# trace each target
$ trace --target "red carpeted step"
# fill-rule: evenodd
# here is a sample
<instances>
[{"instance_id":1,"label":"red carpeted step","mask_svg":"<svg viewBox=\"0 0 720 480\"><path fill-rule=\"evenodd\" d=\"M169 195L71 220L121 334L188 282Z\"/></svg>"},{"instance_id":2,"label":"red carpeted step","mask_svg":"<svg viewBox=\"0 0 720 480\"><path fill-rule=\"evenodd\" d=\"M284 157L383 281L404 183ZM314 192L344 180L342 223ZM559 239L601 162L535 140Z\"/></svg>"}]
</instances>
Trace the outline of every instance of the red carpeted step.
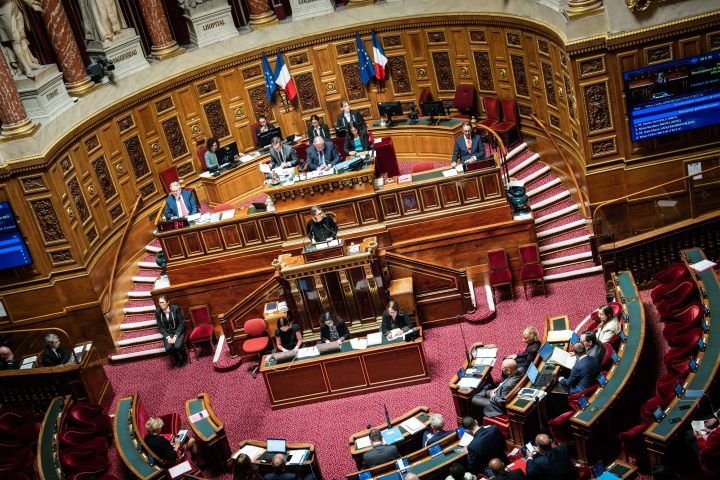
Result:
<instances>
[{"instance_id":1,"label":"red carpeted step","mask_svg":"<svg viewBox=\"0 0 720 480\"><path fill-rule=\"evenodd\" d=\"M138 299L151 298L151 293L153 286L151 285L147 285L137 284L139 285L134 285L132 289L128 293L128 297L131 299Z\"/></svg>"},{"instance_id":2,"label":"red carpeted step","mask_svg":"<svg viewBox=\"0 0 720 480\"><path fill-rule=\"evenodd\" d=\"M146 315L150 313L155 311L155 303L151 300L131 300L124 308L123 310L126 316L139 315Z\"/></svg>"},{"instance_id":3,"label":"red carpeted step","mask_svg":"<svg viewBox=\"0 0 720 480\"><path fill-rule=\"evenodd\" d=\"M526 191L529 195L532 191L541 187L541 186L554 181L557 180L557 177L551 173L538 179L530 184L525 186ZM557 186L559 187L562 185L560 184ZM558 187L553 187L556 188Z\"/></svg>"},{"instance_id":4,"label":"red carpeted step","mask_svg":"<svg viewBox=\"0 0 720 480\"><path fill-rule=\"evenodd\" d=\"M138 272L133 276L133 282L136 284L148 284L153 285L155 281L159 276L159 272L150 270L142 270Z\"/></svg>"},{"instance_id":5,"label":"red carpeted step","mask_svg":"<svg viewBox=\"0 0 720 480\"><path fill-rule=\"evenodd\" d=\"M125 317L125 319L122 324L123 325L136 323L146 321L152 320L155 321L155 317L154 314L147 314L143 315L137 315Z\"/></svg>"},{"instance_id":6,"label":"red carpeted step","mask_svg":"<svg viewBox=\"0 0 720 480\"><path fill-rule=\"evenodd\" d=\"M591 252L591 248L589 244L586 245L569 248L559 251L550 253L546 255L541 255L541 260L543 261L556 259L568 256Z\"/></svg>"},{"instance_id":7,"label":"red carpeted step","mask_svg":"<svg viewBox=\"0 0 720 480\"><path fill-rule=\"evenodd\" d=\"M496 311L491 309L488 304L486 286L474 287L474 293L476 301L476 311L472 314L465 315L465 319L470 322L487 322L493 320L496 316Z\"/></svg>"},{"instance_id":8,"label":"red carpeted step","mask_svg":"<svg viewBox=\"0 0 720 480\"><path fill-rule=\"evenodd\" d=\"M159 333L156 327L151 329L130 331L123 331L118 341L120 342L122 341L126 342L130 340L146 337L150 335L157 334ZM157 339L152 342L155 343L158 341Z\"/></svg>"},{"instance_id":9,"label":"red carpeted step","mask_svg":"<svg viewBox=\"0 0 720 480\"><path fill-rule=\"evenodd\" d=\"M119 353L108 357L110 364L127 363L156 358L165 357L169 355L165 352L163 343L155 343L151 344L122 349Z\"/></svg>"},{"instance_id":10,"label":"red carpeted step","mask_svg":"<svg viewBox=\"0 0 720 480\"><path fill-rule=\"evenodd\" d=\"M543 169L546 165L539 161L514 176L519 180L522 180L526 178L539 170Z\"/></svg>"},{"instance_id":11,"label":"red carpeted step","mask_svg":"<svg viewBox=\"0 0 720 480\"><path fill-rule=\"evenodd\" d=\"M541 221L542 217L563 209L576 204L571 198L567 198L566 200L550 207L541 210L533 213L536 219Z\"/></svg>"},{"instance_id":12,"label":"red carpeted step","mask_svg":"<svg viewBox=\"0 0 720 480\"><path fill-rule=\"evenodd\" d=\"M558 186L548 191L536 196L529 201L530 205L533 206L541 202L556 196L567 191L564 187Z\"/></svg>"},{"instance_id":13,"label":"red carpeted step","mask_svg":"<svg viewBox=\"0 0 720 480\"><path fill-rule=\"evenodd\" d=\"M267 199L267 194L262 194L259 196L254 198L247 202L241 204L236 207L237 208L241 208L252 205L254 203L266 203Z\"/></svg>"},{"instance_id":14,"label":"red carpeted step","mask_svg":"<svg viewBox=\"0 0 720 480\"><path fill-rule=\"evenodd\" d=\"M553 275L570 272L572 271L590 268L597 266L591 261L586 261L573 265L569 265L551 269L545 268L545 275Z\"/></svg>"},{"instance_id":15,"label":"red carpeted step","mask_svg":"<svg viewBox=\"0 0 720 480\"><path fill-rule=\"evenodd\" d=\"M553 220L536 228L536 232L541 232L555 228L575 222L583 219L582 215L576 213L566 217L558 218L560 219Z\"/></svg>"},{"instance_id":16,"label":"red carpeted step","mask_svg":"<svg viewBox=\"0 0 720 480\"><path fill-rule=\"evenodd\" d=\"M587 236L589 232L585 229L581 229L581 230L569 232L546 240L539 241L539 246L546 246L550 245L574 238L582 237Z\"/></svg>"},{"instance_id":17,"label":"red carpeted step","mask_svg":"<svg viewBox=\"0 0 720 480\"><path fill-rule=\"evenodd\" d=\"M526 149L526 151L519 155L514 157L508 164L508 170L511 170L516 167L520 165L536 153ZM537 163L541 163L539 158Z\"/></svg>"}]
</instances>

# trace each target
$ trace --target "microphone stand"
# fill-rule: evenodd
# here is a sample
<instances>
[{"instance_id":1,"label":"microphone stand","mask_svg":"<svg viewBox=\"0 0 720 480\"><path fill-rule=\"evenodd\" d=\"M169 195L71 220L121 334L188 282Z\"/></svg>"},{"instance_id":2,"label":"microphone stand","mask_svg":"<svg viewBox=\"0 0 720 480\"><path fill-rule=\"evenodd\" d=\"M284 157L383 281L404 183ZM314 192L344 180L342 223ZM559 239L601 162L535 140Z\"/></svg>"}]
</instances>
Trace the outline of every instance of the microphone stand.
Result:
<instances>
[{"instance_id":1,"label":"microphone stand","mask_svg":"<svg viewBox=\"0 0 720 480\"><path fill-rule=\"evenodd\" d=\"M471 356L468 350L466 341L465 339L461 321L460 320L460 315L457 315L456 318L458 322L460 329L463 342L463 346L465 347L466 357L466 358L468 362L468 367L470 367L471 361Z\"/></svg>"},{"instance_id":2,"label":"microphone stand","mask_svg":"<svg viewBox=\"0 0 720 480\"><path fill-rule=\"evenodd\" d=\"M386 419L387 423L387 428L390 429L392 428L390 418L385 403L383 403L383 406Z\"/></svg>"}]
</instances>

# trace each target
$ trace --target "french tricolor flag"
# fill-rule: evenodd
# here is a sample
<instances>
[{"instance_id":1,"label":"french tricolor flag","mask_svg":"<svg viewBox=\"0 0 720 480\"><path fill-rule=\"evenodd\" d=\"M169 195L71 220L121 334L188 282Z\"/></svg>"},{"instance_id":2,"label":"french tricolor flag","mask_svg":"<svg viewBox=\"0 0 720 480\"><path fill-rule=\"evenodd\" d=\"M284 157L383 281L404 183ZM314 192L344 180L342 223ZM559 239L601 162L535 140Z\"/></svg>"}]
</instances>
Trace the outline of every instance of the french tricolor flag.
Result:
<instances>
[{"instance_id":1,"label":"french tricolor flag","mask_svg":"<svg viewBox=\"0 0 720 480\"><path fill-rule=\"evenodd\" d=\"M289 100L292 100L296 95L296 91L293 80L289 73L289 71L284 61L280 50L278 50L275 71L275 83L281 87L286 93Z\"/></svg>"},{"instance_id":2,"label":"french tricolor flag","mask_svg":"<svg viewBox=\"0 0 720 480\"><path fill-rule=\"evenodd\" d=\"M375 70L375 75L380 81L384 80L385 76L385 66L387 63L387 57L386 57L378 39L375 34L374 29L372 32L373 49L373 53Z\"/></svg>"}]
</instances>

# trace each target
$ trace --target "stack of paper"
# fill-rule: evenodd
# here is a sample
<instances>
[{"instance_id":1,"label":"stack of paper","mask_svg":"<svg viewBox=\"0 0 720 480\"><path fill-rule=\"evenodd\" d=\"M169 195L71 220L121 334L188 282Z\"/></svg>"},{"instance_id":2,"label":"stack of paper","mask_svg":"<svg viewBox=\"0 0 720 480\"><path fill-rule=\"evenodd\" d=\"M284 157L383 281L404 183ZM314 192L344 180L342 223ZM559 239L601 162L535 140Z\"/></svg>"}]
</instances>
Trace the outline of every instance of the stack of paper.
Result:
<instances>
[{"instance_id":1,"label":"stack of paper","mask_svg":"<svg viewBox=\"0 0 720 480\"><path fill-rule=\"evenodd\" d=\"M32 368L33 364L37 360L37 356L32 356L24 359L21 364L20 369L28 369Z\"/></svg>"},{"instance_id":2,"label":"stack of paper","mask_svg":"<svg viewBox=\"0 0 720 480\"><path fill-rule=\"evenodd\" d=\"M305 460L308 452L308 450L290 450L287 455L288 455L287 465L298 465L303 464Z\"/></svg>"},{"instance_id":3,"label":"stack of paper","mask_svg":"<svg viewBox=\"0 0 720 480\"><path fill-rule=\"evenodd\" d=\"M297 351L297 358L304 358L309 357L316 356L320 354L317 348L315 347L309 347L305 348L302 348Z\"/></svg>"},{"instance_id":4,"label":"stack of paper","mask_svg":"<svg viewBox=\"0 0 720 480\"><path fill-rule=\"evenodd\" d=\"M351 346L354 350L359 350L366 349L368 344L366 339L357 339L355 338L350 340Z\"/></svg>"},{"instance_id":5,"label":"stack of paper","mask_svg":"<svg viewBox=\"0 0 720 480\"><path fill-rule=\"evenodd\" d=\"M690 265L690 267L699 272L701 272L713 267L717 265L717 264L709 260L704 260L697 263Z\"/></svg>"},{"instance_id":6,"label":"stack of paper","mask_svg":"<svg viewBox=\"0 0 720 480\"><path fill-rule=\"evenodd\" d=\"M284 301L278 303L277 308L279 312L286 312L288 311L288 307L286 302Z\"/></svg>"},{"instance_id":7,"label":"stack of paper","mask_svg":"<svg viewBox=\"0 0 720 480\"><path fill-rule=\"evenodd\" d=\"M217 212L219 213L214 213L210 215L210 220L209 218L210 223L214 223L220 221L222 216L222 213L224 212Z\"/></svg>"},{"instance_id":8,"label":"stack of paper","mask_svg":"<svg viewBox=\"0 0 720 480\"><path fill-rule=\"evenodd\" d=\"M359 450L371 447L371 442L369 436L365 436L360 438L356 440L355 445L356 450Z\"/></svg>"},{"instance_id":9,"label":"stack of paper","mask_svg":"<svg viewBox=\"0 0 720 480\"><path fill-rule=\"evenodd\" d=\"M426 425L424 424L415 417L413 417L401 423L401 426L407 431L411 433L415 433L425 429Z\"/></svg>"},{"instance_id":10,"label":"stack of paper","mask_svg":"<svg viewBox=\"0 0 720 480\"><path fill-rule=\"evenodd\" d=\"M577 357L571 356L566 352L556 347L553 352L551 359L552 361L565 367L571 370L577 361Z\"/></svg>"},{"instance_id":11,"label":"stack of paper","mask_svg":"<svg viewBox=\"0 0 720 480\"><path fill-rule=\"evenodd\" d=\"M262 173L267 173L268 175L271 171L271 166L268 164L259 164L259 168Z\"/></svg>"},{"instance_id":12,"label":"stack of paper","mask_svg":"<svg viewBox=\"0 0 720 480\"><path fill-rule=\"evenodd\" d=\"M196 213L198 214L189 215L186 217L188 221L196 221L200 219L201 215L200 213Z\"/></svg>"},{"instance_id":13,"label":"stack of paper","mask_svg":"<svg viewBox=\"0 0 720 480\"><path fill-rule=\"evenodd\" d=\"M482 379L471 377L467 377L467 376L463 378L458 382L458 388L463 389L474 389L478 387Z\"/></svg>"},{"instance_id":14,"label":"stack of paper","mask_svg":"<svg viewBox=\"0 0 720 480\"><path fill-rule=\"evenodd\" d=\"M458 173L462 173L464 170L462 164L458 164L455 168Z\"/></svg>"},{"instance_id":15,"label":"stack of paper","mask_svg":"<svg viewBox=\"0 0 720 480\"><path fill-rule=\"evenodd\" d=\"M204 172L200 174L199 173L199 177L206 178L210 178L212 176L211 172Z\"/></svg>"},{"instance_id":16,"label":"stack of paper","mask_svg":"<svg viewBox=\"0 0 720 480\"><path fill-rule=\"evenodd\" d=\"M480 358L476 358L473 364L475 366L492 366L494 367L496 360L496 358L492 358L482 357Z\"/></svg>"},{"instance_id":17,"label":"stack of paper","mask_svg":"<svg viewBox=\"0 0 720 480\"><path fill-rule=\"evenodd\" d=\"M198 223L202 224L203 223L208 223L210 220L211 214L209 213L205 213L200 216L198 220Z\"/></svg>"},{"instance_id":18,"label":"stack of paper","mask_svg":"<svg viewBox=\"0 0 720 480\"><path fill-rule=\"evenodd\" d=\"M225 211L224 210L221 214L221 219L224 220L231 219L233 218L235 214L235 210L233 209Z\"/></svg>"},{"instance_id":19,"label":"stack of paper","mask_svg":"<svg viewBox=\"0 0 720 480\"><path fill-rule=\"evenodd\" d=\"M448 177L457 176L458 172L455 168L449 170L445 170L442 172L444 177Z\"/></svg>"},{"instance_id":20,"label":"stack of paper","mask_svg":"<svg viewBox=\"0 0 720 480\"><path fill-rule=\"evenodd\" d=\"M565 342L569 340L572 335L573 331L571 330L554 330L548 332L547 342Z\"/></svg>"},{"instance_id":21,"label":"stack of paper","mask_svg":"<svg viewBox=\"0 0 720 480\"><path fill-rule=\"evenodd\" d=\"M476 355L474 355L478 358L495 358L497 355L498 348L477 348L476 351Z\"/></svg>"},{"instance_id":22,"label":"stack of paper","mask_svg":"<svg viewBox=\"0 0 720 480\"><path fill-rule=\"evenodd\" d=\"M195 423L205 418L210 417L206 409L202 411L188 417L191 423Z\"/></svg>"},{"instance_id":23,"label":"stack of paper","mask_svg":"<svg viewBox=\"0 0 720 480\"><path fill-rule=\"evenodd\" d=\"M392 329L390 333L392 334L393 338L403 335L403 333L402 329L396 328L398 329Z\"/></svg>"},{"instance_id":24,"label":"stack of paper","mask_svg":"<svg viewBox=\"0 0 720 480\"><path fill-rule=\"evenodd\" d=\"M237 458L241 453L246 454L253 461L257 460L261 456L267 451L263 448L250 445L246 445L241 449L233 455L233 458Z\"/></svg>"},{"instance_id":25,"label":"stack of paper","mask_svg":"<svg viewBox=\"0 0 720 480\"><path fill-rule=\"evenodd\" d=\"M378 345L382 344L382 333L378 332L376 332L367 335L367 345L369 346Z\"/></svg>"}]
</instances>

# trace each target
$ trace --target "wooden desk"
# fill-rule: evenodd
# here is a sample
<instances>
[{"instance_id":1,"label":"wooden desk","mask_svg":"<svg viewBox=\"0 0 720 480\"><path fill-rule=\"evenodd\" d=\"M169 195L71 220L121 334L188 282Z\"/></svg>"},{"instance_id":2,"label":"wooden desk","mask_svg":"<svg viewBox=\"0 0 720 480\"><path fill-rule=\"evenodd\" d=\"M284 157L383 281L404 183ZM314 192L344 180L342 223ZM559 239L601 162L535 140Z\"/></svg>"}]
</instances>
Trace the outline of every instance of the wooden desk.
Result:
<instances>
[{"instance_id":1,"label":"wooden desk","mask_svg":"<svg viewBox=\"0 0 720 480\"><path fill-rule=\"evenodd\" d=\"M423 348L422 328L419 339L407 343L403 339L388 341L384 335L382 345L369 347L363 350L353 350L349 341L342 342L342 350L337 353L329 354L277 364L274 360L270 361L271 354L262 357L260 371L264 377L272 409L274 410L319 402L339 398L430 382L430 374Z\"/></svg>"},{"instance_id":2,"label":"wooden desk","mask_svg":"<svg viewBox=\"0 0 720 480\"><path fill-rule=\"evenodd\" d=\"M453 400L456 412L456 417L457 425L461 427L462 419L466 416L470 416L473 408L471 400L481 389L491 377L492 366L479 366L478 370L481 375L481 379L480 383L476 389L461 389L457 386L460 379L456 373L449 383L450 390ZM477 348L482 348L484 345L483 341L473 344L470 351L472 353ZM475 368L468 365L467 358L463 364L462 369Z\"/></svg>"},{"instance_id":3,"label":"wooden desk","mask_svg":"<svg viewBox=\"0 0 720 480\"><path fill-rule=\"evenodd\" d=\"M132 414L132 409L133 397L127 397L119 400L116 409L113 429L115 442L118 452L126 465L135 477L141 480L158 480L164 477L164 469L156 463L152 461L151 456L145 452L137 437L133 422L135 417Z\"/></svg>"},{"instance_id":4,"label":"wooden desk","mask_svg":"<svg viewBox=\"0 0 720 480\"><path fill-rule=\"evenodd\" d=\"M52 399L46 413L41 426L37 444L37 457L39 476L41 480L60 480L66 477L62 471L59 459L60 446L58 440L58 434L62 425L67 408L72 402L70 395L63 397L56 397Z\"/></svg>"},{"instance_id":5,"label":"wooden desk","mask_svg":"<svg viewBox=\"0 0 720 480\"><path fill-rule=\"evenodd\" d=\"M651 463L662 463L663 456L676 437L690 427L690 422L694 417L706 397L695 399L683 397L674 399L665 409L665 418L659 423L654 423L646 429L644 434L648 447ZM710 392L717 377L720 355L720 321L711 322L711 317L706 315L705 320L709 327L709 333L702 336L706 346L705 351L698 354L697 359L699 364L696 372L689 374L683 385L685 389L698 390ZM709 309L711 315L717 315L720 310L720 283L714 269L710 268L702 272L691 271L698 283L698 287L702 286L709 297L701 300ZM706 259L702 249L681 250L681 256L684 252L690 258L690 262L684 259L685 264L689 265ZM670 424L669 419L677 417L681 418L680 422ZM686 410L680 410L680 406L691 406Z\"/></svg>"},{"instance_id":6,"label":"wooden desk","mask_svg":"<svg viewBox=\"0 0 720 480\"><path fill-rule=\"evenodd\" d=\"M616 476L623 480L631 480L637 477L639 468L635 465L616 459L611 464L607 465L606 470Z\"/></svg>"},{"instance_id":7,"label":"wooden desk","mask_svg":"<svg viewBox=\"0 0 720 480\"><path fill-rule=\"evenodd\" d=\"M606 387L600 387L588 398L589 406L583 411L578 411L570 419L580 464L592 465L601 459L600 454L603 450L598 443L602 432L609 432L609 422L613 409L627 389L634 375L643 348L645 331L645 314L644 307L632 275L628 270L613 276L617 299L625 298L627 303L622 306L627 318L623 326L627 339L627 343L622 343L617 353L620 359L617 365L613 365L608 372Z\"/></svg>"},{"instance_id":8,"label":"wooden desk","mask_svg":"<svg viewBox=\"0 0 720 480\"><path fill-rule=\"evenodd\" d=\"M456 446L459 441L457 431L435 443L441 446L443 453L431 458L426 447L403 457L403 459L407 459L409 467L407 473L415 473L422 480L434 478L444 478L447 474L451 465L456 462L464 464L467 470L467 460L464 448ZM363 471L370 472L373 479L381 480L386 475L392 474L395 476L387 479L397 480L397 467L395 461L393 461L373 467ZM359 480L360 471L345 475L347 480Z\"/></svg>"},{"instance_id":9,"label":"wooden desk","mask_svg":"<svg viewBox=\"0 0 720 480\"><path fill-rule=\"evenodd\" d=\"M522 448L527 442L532 441L539 432L540 415L535 400L522 399L517 396L507 403L508 418L511 436L515 446ZM569 330L569 324L567 316L561 316L550 319L545 316L544 344L551 330ZM552 373L554 378L550 385L541 389L549 393L557 380L561 366L548 367L540 355L536 355L535 362L540 373ZM517 384L522 388L535 388L526 376ZM565 350L570 342L552 342L552 346Z\"/></svg>"},{"instance_id":10,"label":"wooden desk","mask_svg":"<svg viewBox=\"0 0 720 480\"><path fill-rule=\"evenodd\" d=\"M413 417L428 426L431 414L427 406L420 406L398 417L391 420L391 428L397 426L400 432L403 436L403 440L393 444L397 447L401 455L407 455L422 448L422 441L423 435L426 429L411 433L405 430L400 424ZM363 456L366 452L371 450L373 446L360 449L356 448L356 441L361 438L368 436L371 429L384 429L388 427L386 422L377 426L352 434L349 438L350 449L353 459L356 463L358 470L362 470Z\"/></svg>"},{"instance_id":11,"label":"wooden desk","mask_svg":"<svg viewBox=\"0 0 720 480\"><path fill-rule=\"evenodd\" d=\"M419 118L417 124L411 125L408 119L395 120L396 126L390 128L380 126L380 121L376 121L369 127L375 138L390 136L393 141L398 161L422 161L420 160L451 163L455 140L461 135L463 120L454 118L443 120L439 126L429 125L429 118Z\"/></svg>"},{"instance_id":12,"label":"wooden desk","mask_svg":"<svg viewBox=\"0 0 720 480\"><path fill-rule=\"evenodd\" d=\"M286 471L297 474L302 478L310 473L314 473L316 479L322 479L318 465L314 444L304 443L300 444L286 444L287 451L294 450L308 450L308 454L304 462L299 465L286 465ZM247 445L251 445L260 448L267 449L267 441L249 440L245 440L239 444L239 449L233 455L233 459L238 455L240 450ZM272 462L262 462L257 460L253 462L258 468L260 474L264 476L269 473L273 472Z\"/></svg>"},{"instance_id":13,"label":"wooden desk","mask_svg":"<svg viewBox=\"0 0 720 480\"><path fill-rule=\"evenodd\" d=\"M269 160L269 154L265 154L226 170L214 176L206 177L200 176L201 183L206 193L211 209L219 204L228 203L234 204L257 197L261 193L265 180L265 176L259 169L259 165Z\"/></svg>"},{"instance_id":14,"label":"wooden desk","mask_svg":"<svg viewBox=\"0 0 720 480\"><path fill-rule=\"evenodd\" d=\"M231 451L225 431L223 422L216 416L210 404L209 397L206 393L200 393L197 398L186 401L186 413L188 421L197 440L204 452L212 452L209 459L206 457L210 464L221 465L224 471L232 471L233 461ZM209 416L195 422L190 421L191 416L203 411L206 410Z\"/></svg>"}]
</instances>

